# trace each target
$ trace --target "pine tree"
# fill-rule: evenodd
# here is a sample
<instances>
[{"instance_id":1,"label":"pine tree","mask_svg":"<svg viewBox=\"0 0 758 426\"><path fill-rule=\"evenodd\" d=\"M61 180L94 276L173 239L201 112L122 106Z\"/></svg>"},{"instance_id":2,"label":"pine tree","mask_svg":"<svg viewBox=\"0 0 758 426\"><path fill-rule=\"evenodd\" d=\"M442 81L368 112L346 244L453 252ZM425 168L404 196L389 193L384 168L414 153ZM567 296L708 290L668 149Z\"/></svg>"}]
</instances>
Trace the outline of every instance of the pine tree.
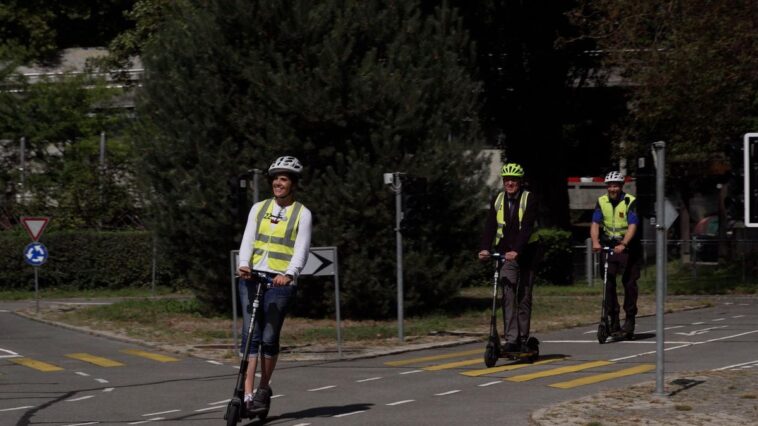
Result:
<instances>
[{"instance_id":1,"label":"pine tree","mask_svg":"<svg viewBox=\"0 0 758 426\"><path fill-rule=\"evenodd\" d=\"M314 246L338 246L344 310L352 316L380 317L392 314L395 300L394 196L382 182L383 172L406 172L407 190L414 190L412 181L426 181L426 193L416 193L413 227L404 231L406 305L411 314L439 306L479 272L474 257L485 197L481 191L481 165L475 157L481 142L478 119L480 85L469 76L473 51L456 13L444 5L423 16L417 2L343 1L310 2L289 0L275 2L219 0L195 2L193 7L178 8L145 50L147 74L140 105L143 174L154 195L155 220L172 257L187 273L199 296L210 305L221 307L228 301L228 251L235 248L241 227L228 217L226 181L255 167L263 169L278 155L296 155L306 168L299 199L314 212ZM314 279L303 279L301 303L313 303L324 314L330 294Z\"/></svg>"}]
</instances>

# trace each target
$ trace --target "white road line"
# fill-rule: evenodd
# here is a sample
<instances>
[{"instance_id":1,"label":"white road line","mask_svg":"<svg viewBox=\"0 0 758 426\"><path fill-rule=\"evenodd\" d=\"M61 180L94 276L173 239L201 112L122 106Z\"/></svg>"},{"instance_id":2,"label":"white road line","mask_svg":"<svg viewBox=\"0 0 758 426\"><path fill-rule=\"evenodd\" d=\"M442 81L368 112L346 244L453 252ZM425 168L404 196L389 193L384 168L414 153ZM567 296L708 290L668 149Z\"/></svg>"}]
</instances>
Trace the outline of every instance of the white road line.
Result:
<instances>
[{"instance_id":1,"label":"white road line","mask_svg":"<svg viewBox=\"0 0 758 426\"><path fill-rule=\"evenodd\" d=\"M725 320L727 318L720 318L712 320L713 322L717 322Z\"/></svg>"},{"instance_id":2,"label":"white road line","mask_svg":"<svg viewBox=\"0 0 758 426\"><path fill-rule=\"evenodd\" d=\"M733 335L710 339L705 341L695 342L691 343L664 349L664 351L668 351L677 349L685 347L693 346L707 343L739 337L750 334L758 333L758 330L751 331ZM620 358L612 359L610 361L614 362L633 358L637 357L656 353L656 351L650 351L642 353Z\"/></svg>"},{"instance_id":3,"label":"white road line","mask_svg":"<svg viewBox=\"0 0 758 426\"><path fill-rule=\"evenodd\" d=\"M220 401L208 403L207 405L212 405L225 404L229 402L231 400L229 399L225 399Z\"/></svg>"},{"instance_id":4,"label":"white road line","mask_svg":"<svg viewBox=\"0 0 758 426\"><path fill-rule=\"evenodd\" d=\"M273 395L272 394L271 399L273 399L285 396L284 394L275 394L277 395Z\"/></svg>"},{"instance_id":5,"label":"white road line","mask_svg":"<svg viewBox=\"0 0 758 426\"><path fill-rule=\"evenodd\" d=\"M318 388L310 389L307 391L312 392L319 391L334 388L337 386L335 385L331 385L322 387Z\"/></svg>"},{"instance_id":6,"label":"white road line","mask_svg":"<svg viewBox=\"0 0 758 426\"><path fill-rule=\"evenodd\" d=\"M75 402L92 398L95 396L93 395L86 395L78 398L74 398L66 400L66 402Z\"/></svg>"},{"instance_id":7,"label":"white road line","mask_svg":"<svg viewBox=\"0 0 758 426\"><path fill-rule=\"evenodd\" d=\"M743 317L746 315L735 315L737 316L732 316L733 319L734 317L734 319Z\"/></svg>"},{"instance_id":8,"label":"white road line","mask_svg":"<svg viewBox=\"0 0 758 426\"><path fill-rule=\"evenodd\" d=\"M100 378L96 378L95 381L96 381L103 384L108 383L109 383L108 380Z\"/></svg>"},{"instance_id":9,"label":"white road line","mask_svg":"<svg viewBox=\"0 0 758 426\"><path fill-rule=\"evenodd\" d=\"M107 388L103 389L103 392L111 392L115 389L112 387Z\"/></svg>"},{"instance_id":10,"label":"white road line","mask_svg":"<svg viewBox=\"0 0 758 426\"><path fill-rule=\"evenodd\" d=\"M399 373L401 375L412 374L416 373L420 373L424 371L425 370L412 370L408 371Z\"/></svg>"},{"instance_id":11,"label":"white road line","mask_svg":"<svg viewBox=\"0 0 758 426\"><path fill-rule=\"evenodd\" d=\"M738 367L746 366L754 364L758 364L758 360L754 360L756 361L751 361L743 363L735 364L723 367L717 368L710 371L718 371L725 370Z\"/></svg>"},{"instance_id":12,"label":"white road line","mask_svg":"<svg viewBox=\"0 0 758 426\"><path fill-rule=\"evenodd\" d=\"M8 408L4 409L0 409L0 412L11 411L28 409L29 408L34 408L34 406L22 406L18 407Z\"/></svg>"},{"instance_id":13,"label":"white road line","mask_svg":"<svg viewBox=\"0 0 758 426\"><path fill-rule=\"evenodd\" d=\"M161 412L159 412L144 414L141 416L146 417L154 416L172 413L182 411L178 409L172 409L174 410L169 410Z\"/></svg>"},{"instance_id":14,"label":"white road line","mask_svg":"<svg viewBox=\"0 0 758 426\"><path fill-rule=\"evenodd\" d=\"M0 354L0 358L11 358L17 357L21 356L17 353L13 351L5 349L0 348L0 352L4 352L6 354Z\"/></svg>"},{"instance_id":15,"label":"white road line","mask_svg":"<svg viewBox=\"0 0 758 426\"><path fill-rule=\"evenodd\" d=\"M403 400L390 403L385 404L388 406L394 406L409 403L414 402L416 401L411 399L409 400Z\"/></svg>"},{"instance_id":16,"label":"white road line","mask_svg":"<svg viewBox=\"0 0 758 426\"><path fill-rule=\"evenodd\" d=\"M75 374L86 377L89 377L90 375L84 372L75 372Z\"/></svg>"},{"instance_id":17,"label":"white road line","mask_svg":"<svg viewBox=\"0 0 758 426\"><path fill-rule=\"evenodd\" d=\"M11 311L7 310L0 310L0 313L8 313Z\"/></svg>"},{"instance_id":18,"label":"white road line","mask_svg":"<svg viewBox=\"0 0 758 426\"><path fill-rule=\"evenodd\" d=\"M371 381L382 379L382 377L372 377L370 378L363 379L359 380L356 380L357 383L359 383Z\"/></svg>"},{"instance_id":19,"label":"white road line","mask_svg":"<svg viewBox=\"0 0 758 426\"><path fill-rule=\"evenodd\" d=\"M147 420L129 423L127 424L131 425L134 425L148 423L150 422L163 420L166 418L161 417L157 417L155 418L147 419Z\"/></svg>"},{"instance_id":20,"label":"white road line","mask_svg":"<svg viewBox=\"0 0 758 426\"><path fill-rule=\"evenodd\" d=\"M701 325L705 323L701 321L702 322L696 322L690 324L692 325Z\"/></svg>"},{"instance_id":21,"label":"white road line","mask_svg":"<svg viewBox=\"0 0 758 426\"><path fill-rule=\"evenodd\" d=\"M365 410L358 410L360 411L356 411L332 416L335 418L344 417L348 416L365 412Z\"/></svg>"},{"instance_id":22,"label":"white road line","mask_svg":"<svg viewBox=\"0 0 758 426\"><path fill-rule=\"evenodd\" d=\"M85 423L79 423L64 425L67 426L85 426L90 425L97 424L100 422L89 422Z\"/></svg>"},{"instance_id":23,"label":"white road line","mask_svg":"<svg viewBox=\"0 0 758 426\"><path fill-rule=\"evenodd\" d=\"M504 383L501 381L491 381L493 382L489 382L477 385L477 386L481 387L485 387L493 385L500 383Z\"/></svg>"},{"instance_id":24,"label":"white road line","mask_svg":"<svg viewBox=\"0 0 758 426\"><path fill-rule=\"evenodd\" d=\"M193 411L196 412L201 412L214 410L226 408L225 407L224 405L220 405L218 406L209 407L195 410Z\"/></svg>"},{"instance_id":25,"label":"white road line","mask_svg":"<svg viewBox=\"0 0 758 426\"><path fill-rule=\"evenodd\" d=\"M434 394L436 396L444 396L461 392L461 390L453 390L445 392Z\"/></svg>"},{"instance_id":26,"label":"white road line","mask_svg":"<svg viewBox=\"0 0 758 426\"><path fill-rule=\"evenodd\" d=\"M297 424L292 426L309 426L312 424L308 423L301 423Z\"/></svg>"},{"instance_id":27,"label":"white road line","mask_svg":"<svg viewBox=\"0 0 758 426\"><path fill-rule=\"evenodd\" d=\"M211 364L218 365L223 365L223 363L217 361L211 360L207 360L205 361Z\"/></svg>"}]
</instances>

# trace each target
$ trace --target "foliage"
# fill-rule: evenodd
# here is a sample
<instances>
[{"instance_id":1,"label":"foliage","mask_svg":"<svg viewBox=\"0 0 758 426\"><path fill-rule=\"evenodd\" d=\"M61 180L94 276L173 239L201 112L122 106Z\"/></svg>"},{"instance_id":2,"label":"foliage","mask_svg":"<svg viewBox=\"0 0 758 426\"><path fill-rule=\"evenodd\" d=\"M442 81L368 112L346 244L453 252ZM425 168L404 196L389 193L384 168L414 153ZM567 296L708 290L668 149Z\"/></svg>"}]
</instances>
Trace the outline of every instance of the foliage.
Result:
<instances>
[{"instance_id":1,"label":"foliage","mask_svg":"<svg viewBox=\"0 0 758 426\"><path fill-rule=\"evenodd\" d=\"M88 290L101 288L116 289L152 285L153 239L151 233L130 231L112 232L78 231L56 231L56 224L52 223L43 235L41 241L47 247L49 254L48 262L39 268L40 288L65 288L81 290ZM23 260L24 247L30 242L28 236L20 233L5 232L0 235L0 288L5 290L34 288L33 268L27 265ZM182 285L178 275L168 267L166 256L158 250L156 277L156 285L176 287Z\"/></svg>"},{"instance_id":2,"label":"foliage","mask_svg":"<svg viewBox=\"0 0 758 426\"><path fill-rule=\"evenodd\" d=\"M136 198L129 193L131 148L119 134L125 123L124 113L113 109L111 105L119 91L107 88L103 81L84 75L65 74L57 77L44 77L33 83L18 75L10 74L4 79L5 87L14 89L0 92L0 140L4 141L4 154L0 157L3 167L0 173L0 206L5 219L27 214L54 216L57 224L64 228L134 226ZM99 158L101 131L107 131L106 167L101 170ZM25 168L23 177L18 169L20 162L20 140L25 137Z\"/></svg>"},{"instance_id":3,"label":"foliage","mask_svg":"<svg viewBox=\"0 0 758 426\"><path fill-rule=\"evenodd\" d=\"M205 305L219 309L227 307L227 251L237 248L233 238L241 232L241 225L231 222L226 204L227 180L255 167L265 169L272 159L285 153L298 156L306 167L300 199L314 212L314 245L337 245L346 315L378 317L392 314L395 295L394 195L382 184L382 172L399 171L426 178L433 203L421 229L405 240L406 304L422 310L454 294L456 289L471 277L476 266L470 251L477 231L480 179L470 171L482 169L473 157L479 147L477 84L470 79L466 66L471 66L469 43L458 17L443 5L430 16L422 16L416 2L330 1L317 4L294 0L273 3L221 0L177 7L147 45L143 59L148 71L139 105L141 173L151 191L155 223L162 239L180 248L182 254L173 258L178 270L186 270L193 288Z\"/></svg>"},{"instance_id":4,"label":"foliage","mask_svg":"<svg viewBox=\"0 0 758 426\"><path fill-rule=\"evenodd\" d=\"M539 238L542 254L536 269L536 281L556 285L568 285L573 283L573 263L571 243L570 241L571 233L565 230L554 228L540 228L535 231Z\"/></svg>"}]
</instances>

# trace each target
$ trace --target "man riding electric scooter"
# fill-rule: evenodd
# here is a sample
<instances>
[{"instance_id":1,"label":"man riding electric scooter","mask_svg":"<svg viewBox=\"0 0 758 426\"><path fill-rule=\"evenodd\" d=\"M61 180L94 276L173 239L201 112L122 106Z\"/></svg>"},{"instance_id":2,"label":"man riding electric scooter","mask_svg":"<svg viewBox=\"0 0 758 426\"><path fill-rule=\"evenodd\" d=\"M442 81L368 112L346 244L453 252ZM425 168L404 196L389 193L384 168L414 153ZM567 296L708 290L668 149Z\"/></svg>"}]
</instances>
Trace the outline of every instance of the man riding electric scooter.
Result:
<instances>
[{"instance_id":1,"label":"man riding electric scooter","mask_svg":"<svg viewBox=\"0 0 758 426\"><path fill-rule=\"evenodd\" d=\"M503 190L492 200L481 239L478 257L481 261L491 260L492 253L501 253L503 257L499 276L503 287L503 306L505 342L502 352L507 356L534 352L536 348L529 347L528 341L534 346L537 339L529 339L532 298L533 268L533 260L536 255L536 244L531 244L537 211L537 201L534 195L522 188L524 169L517 163L507 163L502 168ZM499 336L495 337L499 347Z\"/></svg>"},{"instance_id":2,"label":"man riding electric scooter","mask_svg":"<svg viewBox=\"0 0 758 426\"><path fill-rule=\"evenodd\" d=\"M611 337L632 339L634 334L638 292L637 281L639 279L642 259L642 246L638 231L639 221L636 211L635 196L623 192L625 176L617 171L612 171L606 175L607 194L599 197L595 209L590 230L593 251L600 252L605 265L604 312L604 322L609 316L609 329L607 334ZM624 289L624 302L623 307L626 315L623 327L620 326L619 314L620 310L616 290L616 275L623 271L622 282ZM603 251L604 246L609 249Z\"/></svg>"}]
</instances>

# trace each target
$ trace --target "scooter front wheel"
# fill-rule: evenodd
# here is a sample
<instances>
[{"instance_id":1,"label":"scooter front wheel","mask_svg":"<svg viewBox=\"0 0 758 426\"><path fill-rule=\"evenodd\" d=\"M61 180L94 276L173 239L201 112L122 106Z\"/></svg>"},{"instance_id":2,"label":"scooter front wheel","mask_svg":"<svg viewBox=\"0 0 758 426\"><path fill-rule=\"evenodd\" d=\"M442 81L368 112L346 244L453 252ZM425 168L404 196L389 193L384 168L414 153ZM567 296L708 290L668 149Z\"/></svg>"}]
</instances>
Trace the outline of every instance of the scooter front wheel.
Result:
<instances>
[{"instance_id":1,"label":"scooter front wheel","mask_svg":"<svg viewBox=\"0 0 758 426\"><path fill-rule=\"evenodd\" d=\"M487 344L484 355L484 361L485 365L489 368L493 367L496 363L499 356L499 351L495 343L490 340Z\"/></svg>"},{"instance_id":2,"label":"scooter front wheel","mask_svg":"<svg viewBox=\"0 0 758 426\"><path fill-rule=\"evenodd\" d=\"M240 399L235 397L228 404L226 413L224 417L227 422L227 426L234 426L240 421L241 417L241 413L242 403Z\"/></svg>"},{"instance_id":3,"label":"scooter front wheel","mask_svg":"<svg viewBox=\"0 0 758 426\"><path fill-rule=\"evenodd\" d=\"M608 338L609 334L605 324L601 324L598 326L597 337L598 341L600 344L604 344Z\"/></svg>"}]
</instances>

